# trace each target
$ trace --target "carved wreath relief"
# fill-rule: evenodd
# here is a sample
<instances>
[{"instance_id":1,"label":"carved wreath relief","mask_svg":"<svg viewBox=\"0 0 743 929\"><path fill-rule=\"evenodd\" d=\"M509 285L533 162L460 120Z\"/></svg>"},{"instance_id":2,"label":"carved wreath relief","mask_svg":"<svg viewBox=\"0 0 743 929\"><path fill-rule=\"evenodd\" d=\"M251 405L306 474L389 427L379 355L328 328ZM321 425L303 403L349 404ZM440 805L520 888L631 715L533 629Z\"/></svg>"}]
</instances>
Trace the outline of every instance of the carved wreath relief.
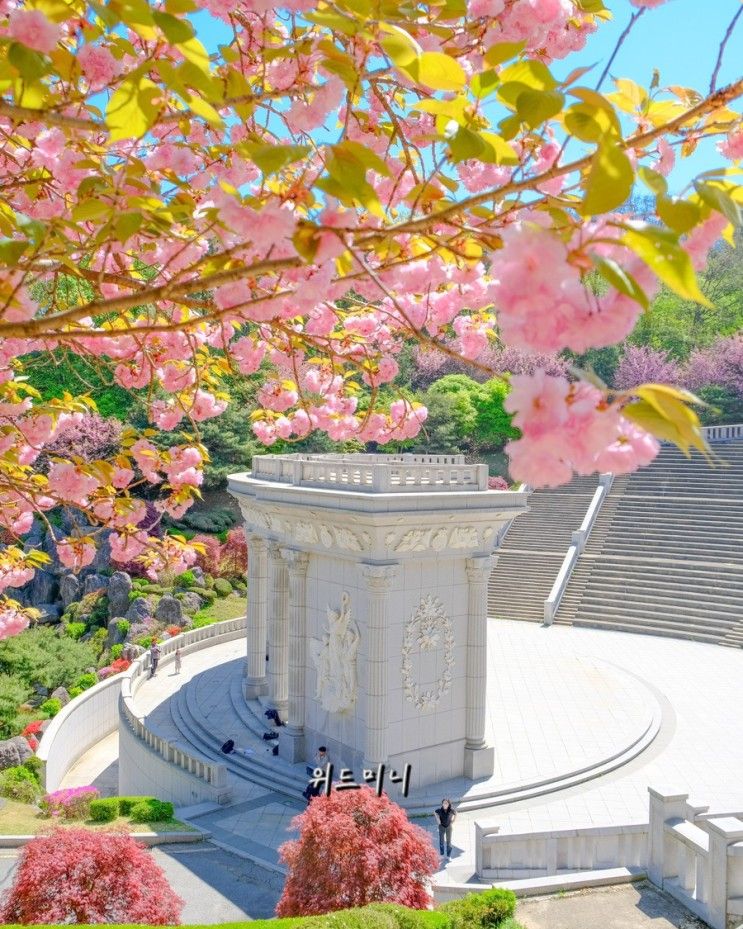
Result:
<instances>
[{"instance_id":1,"label":"carved wreath relief","mask_svg":"<svg viewBox=\"0 0 743 929\"><path fill-rule=\"evenodd\" d=\"M445 612L443 605L439 599L431 594L423 598L406 625L402 650L402 675L403 687L406 698L419 709L424 710L433 708L451 687L454 658L454 637L452 624ZM415 653L426 653L434 650L441 651L441 669L437 683L429 689L424 689L424 685L414 680L412 658Z\"/></svg>"},{"instance_id":2,"label":"carved wreath relief","mask_svg":"<svg viewBox=\"0 0 743 929\"><path fill-rule=\"evenodd\" d=\"M347 592L343 592L341 599L341 608L337 611L329 607L327 611L327 626L321 640L310 640L311 656L317 671L316 697L327 712L341 713L353 707L357 698L357 685L356 662L360 636L357 626L350 613L350 598Z\"/></svg>"}]
</instances>

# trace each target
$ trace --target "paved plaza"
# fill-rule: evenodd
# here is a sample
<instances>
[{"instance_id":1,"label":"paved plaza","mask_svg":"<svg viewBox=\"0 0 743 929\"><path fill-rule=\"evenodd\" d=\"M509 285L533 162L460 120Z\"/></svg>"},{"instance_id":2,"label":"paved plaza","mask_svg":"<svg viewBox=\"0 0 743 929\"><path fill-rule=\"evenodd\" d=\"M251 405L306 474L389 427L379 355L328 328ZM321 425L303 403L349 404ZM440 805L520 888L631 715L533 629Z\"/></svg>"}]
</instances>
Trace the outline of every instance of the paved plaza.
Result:
<instances>
[{"instance_id":1,"label":"paved plaza","mask_svg":"<svg viewBox=\"0 0 743 929\"><path fill-rule=\"evenodd\" d=\"M743 768L743 741L738 737L743 709L743 651L700 643L606 631L490 620L488 644L489 663L488 724L497 759L492 787L534 783L535 776L559 778L549 792L515 802L497 803L497 797L482 808L460 811L454 830L455 853L446 871L437 876L438 882L471 880L474 872L474 821L493 820L505 831L525 831L647 821L647 787L690 792L694 800L716 811L733 812L743 810L740 773ZM191 687L203 713L214 722L216 740L223 731L234 731L239 745L242 737L227 697L233 674L240 674L245 642L237 640L187 656L180 676L168 664L137 693L137 705L157 729L179 737L167 703L179 687ZM303 804L229 774L235 791L233 804L199 817L195 822L212 832L216 841L238 853L276 867L278 846L290 836L290 821ZM658 728L648 746L617 768L579 783L565 788L560 777L625 748L657 714ZM98 776L111 780L115 754L115 735L81 758L64 783L89 783ZM433 818L415 818L433 831Z\"/></svg>"}]
</instances>

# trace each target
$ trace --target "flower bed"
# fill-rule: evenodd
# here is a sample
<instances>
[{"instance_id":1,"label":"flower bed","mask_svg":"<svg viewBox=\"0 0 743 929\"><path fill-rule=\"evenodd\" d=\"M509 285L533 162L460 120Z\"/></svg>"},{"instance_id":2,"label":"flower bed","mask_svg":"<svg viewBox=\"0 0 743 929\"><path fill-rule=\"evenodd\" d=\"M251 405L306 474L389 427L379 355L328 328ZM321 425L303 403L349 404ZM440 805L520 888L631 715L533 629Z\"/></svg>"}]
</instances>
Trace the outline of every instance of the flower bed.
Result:
<instances>
[{"instance_id":1,"label":"flower bed","mask_svg":"<svg viewBox=\"0 0 743 929\"><path fill-rule=\"evenodd\" d=\"M90 814L90 806L92 801L100 798L100 792L92 786L83 786L79 787L60 789L44 796L38 806L47 817L68 820L82 820L88 818Z\"/></svg>"}]
</instances>

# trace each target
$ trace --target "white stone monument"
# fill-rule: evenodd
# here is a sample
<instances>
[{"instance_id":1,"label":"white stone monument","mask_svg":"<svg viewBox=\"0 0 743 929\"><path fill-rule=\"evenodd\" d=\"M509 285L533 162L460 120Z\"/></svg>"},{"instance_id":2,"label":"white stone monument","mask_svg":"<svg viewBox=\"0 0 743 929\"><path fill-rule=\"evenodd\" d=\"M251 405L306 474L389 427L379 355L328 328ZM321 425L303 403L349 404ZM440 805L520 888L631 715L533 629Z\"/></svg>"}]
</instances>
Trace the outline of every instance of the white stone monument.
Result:
<instances>
[{"instance_id":1,"label":"white stone monument","mask_svg":"<svg viewBox=\"0 0 743 929\"><path fill-rule=\"evenodd\" d=\"M312 759L318 746L325 743L334 762L352 769L360 784L363 770L384 763L399 771L409 762L412 786L421 786L463 775L476 780L493 772L493 748L485 744L486 648L486 592L498 531L505 522L526 511L526 492L487 490L487 465L465 464L463 456L290 454L255 456L251 473L231 475L228 486L242 509L249 543L247 696L276 709L288 725L280 729L279 754L293 763Z\"/></svg>"}]
</instances>

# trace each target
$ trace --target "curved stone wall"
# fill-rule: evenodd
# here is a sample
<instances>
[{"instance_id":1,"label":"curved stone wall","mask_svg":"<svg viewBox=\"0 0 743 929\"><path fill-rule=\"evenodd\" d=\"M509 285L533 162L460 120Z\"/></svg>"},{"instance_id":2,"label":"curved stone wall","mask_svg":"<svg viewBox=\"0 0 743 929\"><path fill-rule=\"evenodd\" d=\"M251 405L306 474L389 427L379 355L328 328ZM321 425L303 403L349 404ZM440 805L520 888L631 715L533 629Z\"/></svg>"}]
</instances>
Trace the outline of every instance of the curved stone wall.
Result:
<instances>
[{"instance_id":1,"label":"curved stone wall","mask_svg":"<svg viewBox=\"0 0 743 929\"><path fill-rule=\"evenodd\" d=\"M75 698L57 714L42 737L37 754L42 762L42 782L48 792L58 789L72 766L99 741L113 732L121 725L126 725L131 738L127 738L127 768L138 761L145 762L157 744L158 737L156 733L145 734L144 724L137 714L134 698L137 689L146 678L141 672L149 668L149 653L145 653L134 661L127 671L99 683ZM175 649L179 644L184 655L245 634L246 618L241 617L186 632L161 644L161 664L172 660ZM188 777L193 777L200 761L180 752L181 760L175 762ZM166 765L172 764L160 754L159 761ZM132 720L138 720L141 726L137 726Z\"/></svg>"}]
</instances>

